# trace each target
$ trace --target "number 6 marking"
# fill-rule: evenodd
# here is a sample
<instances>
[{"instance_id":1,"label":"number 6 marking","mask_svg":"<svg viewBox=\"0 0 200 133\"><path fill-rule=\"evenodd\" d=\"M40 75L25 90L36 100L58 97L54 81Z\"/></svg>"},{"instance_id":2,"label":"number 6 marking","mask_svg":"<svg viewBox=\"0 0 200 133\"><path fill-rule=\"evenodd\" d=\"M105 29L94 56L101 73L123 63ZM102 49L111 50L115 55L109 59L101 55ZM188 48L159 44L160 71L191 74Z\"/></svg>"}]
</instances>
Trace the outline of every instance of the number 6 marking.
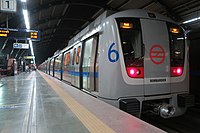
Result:
<instances>
[{"instance_id":1,"label":"number 6 marking","mask_svg":"<svg viewBox=\"0 0 200 133\"><path fill-rule=\"evenodd\" d=\"M112 49L114 45L117 45L113 42L109 48L108 53L108 58L110 62L117 62L119 58L119 54L117 50ZM115 58L111 58L111 54L115 54Z\"/></svg>"}]
</instances>

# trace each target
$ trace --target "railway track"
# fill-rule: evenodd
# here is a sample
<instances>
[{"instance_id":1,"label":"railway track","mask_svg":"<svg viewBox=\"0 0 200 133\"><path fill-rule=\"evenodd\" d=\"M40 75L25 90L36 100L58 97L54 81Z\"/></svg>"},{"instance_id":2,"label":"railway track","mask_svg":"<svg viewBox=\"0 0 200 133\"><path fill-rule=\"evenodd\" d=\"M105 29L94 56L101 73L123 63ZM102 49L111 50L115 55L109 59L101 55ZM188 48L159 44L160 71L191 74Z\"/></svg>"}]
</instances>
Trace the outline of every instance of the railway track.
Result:
<instances>
[{"instance_id":1,"label":"railway track","mask_svg":"<svg viewBox=\"0 0 200 133\"><path fill-rule=\"evenodd\" d=\"M166 131L170 133L199 133L200 131L200 108L198 108L194 107L194 108L187 109L189 110L182 116L177 117L168 119L164 119L157 116L149 115L143 115L142 119L147 122L153 125Z\"/></svg>"}]
</instances>

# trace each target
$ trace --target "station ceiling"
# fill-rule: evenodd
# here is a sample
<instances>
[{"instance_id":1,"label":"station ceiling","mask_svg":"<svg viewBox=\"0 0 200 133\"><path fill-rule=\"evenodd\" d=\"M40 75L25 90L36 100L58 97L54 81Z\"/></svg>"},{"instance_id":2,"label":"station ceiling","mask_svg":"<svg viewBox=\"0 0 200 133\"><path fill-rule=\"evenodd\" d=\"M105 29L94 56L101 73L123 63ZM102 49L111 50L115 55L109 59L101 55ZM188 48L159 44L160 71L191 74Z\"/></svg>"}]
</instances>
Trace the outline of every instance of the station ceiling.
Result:
<instances>
[{"instance_id":1,"label":"station ceiling","mask_svg":"<svg viewBox=\"0 0 200 133\"><path fill-rule=\"evenodd\" d=\"M36 63L39 64L54 54L55 51L60 50L67 46L67 42L80 31L96 18L102 13L106 10L110 10L119 11L129 9L144 9L160 13L167 16L176 21L180 23L193 18L200 17L200 0L98 0L100 1L92 0L27 0L27 8L29 13L30 25L31 29L38 30L41 32L41 41L37 42L33 42L33 46L36 58ZM17 13L0 13L0 27L5 28L24 29L25 25L22 10L23 5L22 5L20 0L17 0L18 4L17 9ZM30 50L17 50L12 48L13 42L24 42L19 40L8 40L0 38L0 54L10 54L11 57L20 58L24 56L30 54ZM189 29L195 29L200 28L200 21L196 21L185 26Z\"/></svg>"}]
</instances>

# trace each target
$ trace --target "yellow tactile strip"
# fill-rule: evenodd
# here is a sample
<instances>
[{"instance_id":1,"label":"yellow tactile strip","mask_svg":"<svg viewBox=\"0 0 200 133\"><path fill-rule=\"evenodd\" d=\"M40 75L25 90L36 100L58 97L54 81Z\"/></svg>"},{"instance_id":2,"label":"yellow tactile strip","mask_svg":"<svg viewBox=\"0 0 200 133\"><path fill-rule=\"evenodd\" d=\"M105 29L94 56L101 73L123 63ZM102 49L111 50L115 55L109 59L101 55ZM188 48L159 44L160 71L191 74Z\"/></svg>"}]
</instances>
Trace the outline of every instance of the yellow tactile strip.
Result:
<instances>
[{"instance_id":1,"label":"yellow tactile strip","mask_svg":"<svg viewBox=\"0 0 200 133\"><path fill-rule=\"evenodd\" d=\"M71 110L79 119L84 125L91 133L114 133L116 132L105 124L93 114L89 111L83 106L80 104L74 99L65 91L55 83L51 80L44 74L43 73L38 71L40 74L47 82L52 88L60 97L64 102Z\"/></svg>"}]
</instances>

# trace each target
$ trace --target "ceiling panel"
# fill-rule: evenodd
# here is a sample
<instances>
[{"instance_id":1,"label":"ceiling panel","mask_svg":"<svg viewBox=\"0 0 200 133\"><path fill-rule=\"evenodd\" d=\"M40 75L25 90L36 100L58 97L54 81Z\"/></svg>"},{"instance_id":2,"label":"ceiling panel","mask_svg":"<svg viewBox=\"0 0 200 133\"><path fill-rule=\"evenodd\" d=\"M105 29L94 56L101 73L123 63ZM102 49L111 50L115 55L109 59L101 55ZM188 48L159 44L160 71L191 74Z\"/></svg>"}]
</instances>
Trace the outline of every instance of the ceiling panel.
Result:
<instances>
[{"instance_id":1,"label":"ceiling panel","mask_svg":"<svg viewBox=\"0 0 200 133\"><path fill-rule=\"evenodd\" d=\"M34 47L37 51L37 63L40 63L48 57L52 56L55 51L62 48L67 45L66 41L68 40L79 32L103 12L104 10L109 9L116 11L119 11L129 9L135 9L140 8L157 12L168 16L177 21L181 23L182 22L189 19L200 16L200 0L137 0L103 0L99 1L83 0L27 0L27 7L29 11L30 21L31 25L31 29L40 30L42 37L40 42L32 42L35 44ZM22 13L22 5L20 1L18 1L18 12L10 14L0 13L0 27L6 27L6 20L8 14L9 24L9 28L25 28L24 19ZM4 53L10 53L12 49L12 44L16 40L9 40L3 52ZM198 21L194 23L188 24L191 28L200 28L200 22ZM0 39L0 49L3 45L6 39ZM59 45L55 43L59 41ZM40 52L44 50L46 52Z\"/></svg>"}]
</instances>

